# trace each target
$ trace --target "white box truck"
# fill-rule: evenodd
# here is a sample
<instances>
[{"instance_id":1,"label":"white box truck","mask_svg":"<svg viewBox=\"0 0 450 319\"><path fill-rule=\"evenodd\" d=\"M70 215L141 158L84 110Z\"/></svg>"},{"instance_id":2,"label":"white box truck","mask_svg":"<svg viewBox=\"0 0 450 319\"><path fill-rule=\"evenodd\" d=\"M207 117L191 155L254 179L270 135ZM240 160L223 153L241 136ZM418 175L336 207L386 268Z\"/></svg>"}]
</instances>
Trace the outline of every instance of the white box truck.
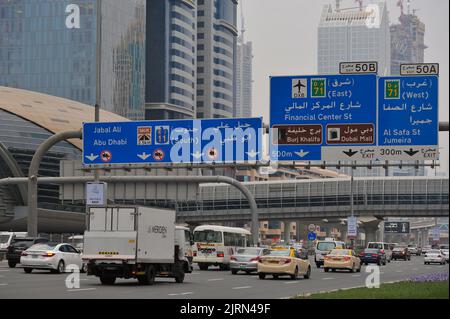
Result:
<instances>
[{"instance_id":1,"label":"white box truck","mask_svg":"<svg viewBox=\"0 0 450 319\"><path fill-rule=\"evenodd\" d=\"M152 285L156 277L166 277L175 278L177 283L183 283L186 272L192 272L192 266L185 249L192 244L187 242L188 236L184 227L175 227L175 211L144 207L129 207L109 207L90 207L87 218L87 230L84 235L84 248L83 259L87 265L87 274L99 277L102 284L111 285L115 283L116 278L137 279L141 285Z\"/></svg>"}]
</instances>

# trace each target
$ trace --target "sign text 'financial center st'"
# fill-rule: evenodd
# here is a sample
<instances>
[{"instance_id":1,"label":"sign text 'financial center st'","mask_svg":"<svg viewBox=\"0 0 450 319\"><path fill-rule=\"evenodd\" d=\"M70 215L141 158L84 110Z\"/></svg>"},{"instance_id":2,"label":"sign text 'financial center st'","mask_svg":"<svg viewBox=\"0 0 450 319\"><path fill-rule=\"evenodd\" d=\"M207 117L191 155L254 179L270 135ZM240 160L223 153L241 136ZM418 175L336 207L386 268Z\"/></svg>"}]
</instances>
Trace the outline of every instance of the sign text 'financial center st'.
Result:
<instances>
[{"instance_id":1,"label":"sign text 'financial center st'","mask_svg":"<svg viewBox=\"0 0 450 319\"><path fill-rule=\"evenodd\" d=\"M344 160L348 161L397 160L438 160L438 76L415 76L388 78L379 77L374 74L354 75L344 75L310 76L284 76L271 78L271 116L270 120L271 134L270 157L272 161L300 161L318 160L329 161Z\"/></svg>"}]
</instances>

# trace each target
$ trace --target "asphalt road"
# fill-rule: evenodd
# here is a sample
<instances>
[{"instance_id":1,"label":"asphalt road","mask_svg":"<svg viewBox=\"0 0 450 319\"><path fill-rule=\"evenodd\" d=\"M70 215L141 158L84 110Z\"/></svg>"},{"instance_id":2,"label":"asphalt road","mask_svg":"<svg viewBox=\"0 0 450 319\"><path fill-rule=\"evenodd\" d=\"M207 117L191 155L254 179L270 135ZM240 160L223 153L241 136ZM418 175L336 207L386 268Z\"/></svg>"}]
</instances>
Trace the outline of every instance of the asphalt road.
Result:
<instances>
[{"instance_id":1,"label":"asphalt road","mask_svg":"<svg viewBox=\"0 0 450 319\"><path fill-rule=\"evenodd\" d=\"M285 276L275 280L270 277L265 280L261 280L255 275L249 275L243 274L233 275L228 271L223 271L213 268L207 271L200 271L196 268L192 274L187 274L184 284L176 284L174 279L166 279L158 278L154 286L139 286L136 280L118 280L114 286L102 286L97 278L80 274L80 289L68 289L65 284L68 274L58 275L43 271L35 271L31 274L25 274L22 268L9 269L6 263L0 261L0 299L36 299L97 299L240 299L271 299L288 298L295 295L362 286L364 286L368 274L363 266L361 273L335 272L324 273L323 268L317 269L314 265L310 280L301 279L294 281ZM412 261L394 261L386 266L382 266L380 272L381 282L389 282L407 279L414 275L449 271L449 265L423 265L423 257L412 257Z\"/></svg>"}]
</instances>

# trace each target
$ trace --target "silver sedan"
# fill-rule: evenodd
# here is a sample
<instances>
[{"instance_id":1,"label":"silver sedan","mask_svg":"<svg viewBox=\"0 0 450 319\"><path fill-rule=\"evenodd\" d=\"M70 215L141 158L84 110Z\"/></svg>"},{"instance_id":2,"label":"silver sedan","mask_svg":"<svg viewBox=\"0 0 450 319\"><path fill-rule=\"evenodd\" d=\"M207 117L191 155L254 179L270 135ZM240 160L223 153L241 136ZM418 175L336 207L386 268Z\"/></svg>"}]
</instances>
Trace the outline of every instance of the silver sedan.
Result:
<instances>
[{"instance_id":1,"label":"silver sedan","mask_svg":"<svg viewBox=\"0 0 450 319\"><path fill-rule=\"evenodd\" d=\"M247 248L239 248L235 254L230 258L230 263L231 273L234 275L238 273L239 271L243 271L249 274L257 271L258 267L258 263L261 257L269 254L270 250L269 249L249 247Z\"/></svg>"}]
</instances>

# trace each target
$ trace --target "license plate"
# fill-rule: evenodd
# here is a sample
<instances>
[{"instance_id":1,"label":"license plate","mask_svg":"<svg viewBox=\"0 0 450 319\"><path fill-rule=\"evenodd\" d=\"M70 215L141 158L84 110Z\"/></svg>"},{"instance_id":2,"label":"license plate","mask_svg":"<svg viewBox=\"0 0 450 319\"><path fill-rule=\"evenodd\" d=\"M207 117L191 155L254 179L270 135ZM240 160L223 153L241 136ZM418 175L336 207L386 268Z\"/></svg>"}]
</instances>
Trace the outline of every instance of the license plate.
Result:
<instances>
[{"instance_id":1,"label":"license plate","mask_svg":"<svg viewBox=\"0 0 450 319\"><path fill-rule=\"evenodd\" d=\"M242 269L245 269L246 267L246 265L240 265L241 270Z\"/></svg>"}]
</instances>

